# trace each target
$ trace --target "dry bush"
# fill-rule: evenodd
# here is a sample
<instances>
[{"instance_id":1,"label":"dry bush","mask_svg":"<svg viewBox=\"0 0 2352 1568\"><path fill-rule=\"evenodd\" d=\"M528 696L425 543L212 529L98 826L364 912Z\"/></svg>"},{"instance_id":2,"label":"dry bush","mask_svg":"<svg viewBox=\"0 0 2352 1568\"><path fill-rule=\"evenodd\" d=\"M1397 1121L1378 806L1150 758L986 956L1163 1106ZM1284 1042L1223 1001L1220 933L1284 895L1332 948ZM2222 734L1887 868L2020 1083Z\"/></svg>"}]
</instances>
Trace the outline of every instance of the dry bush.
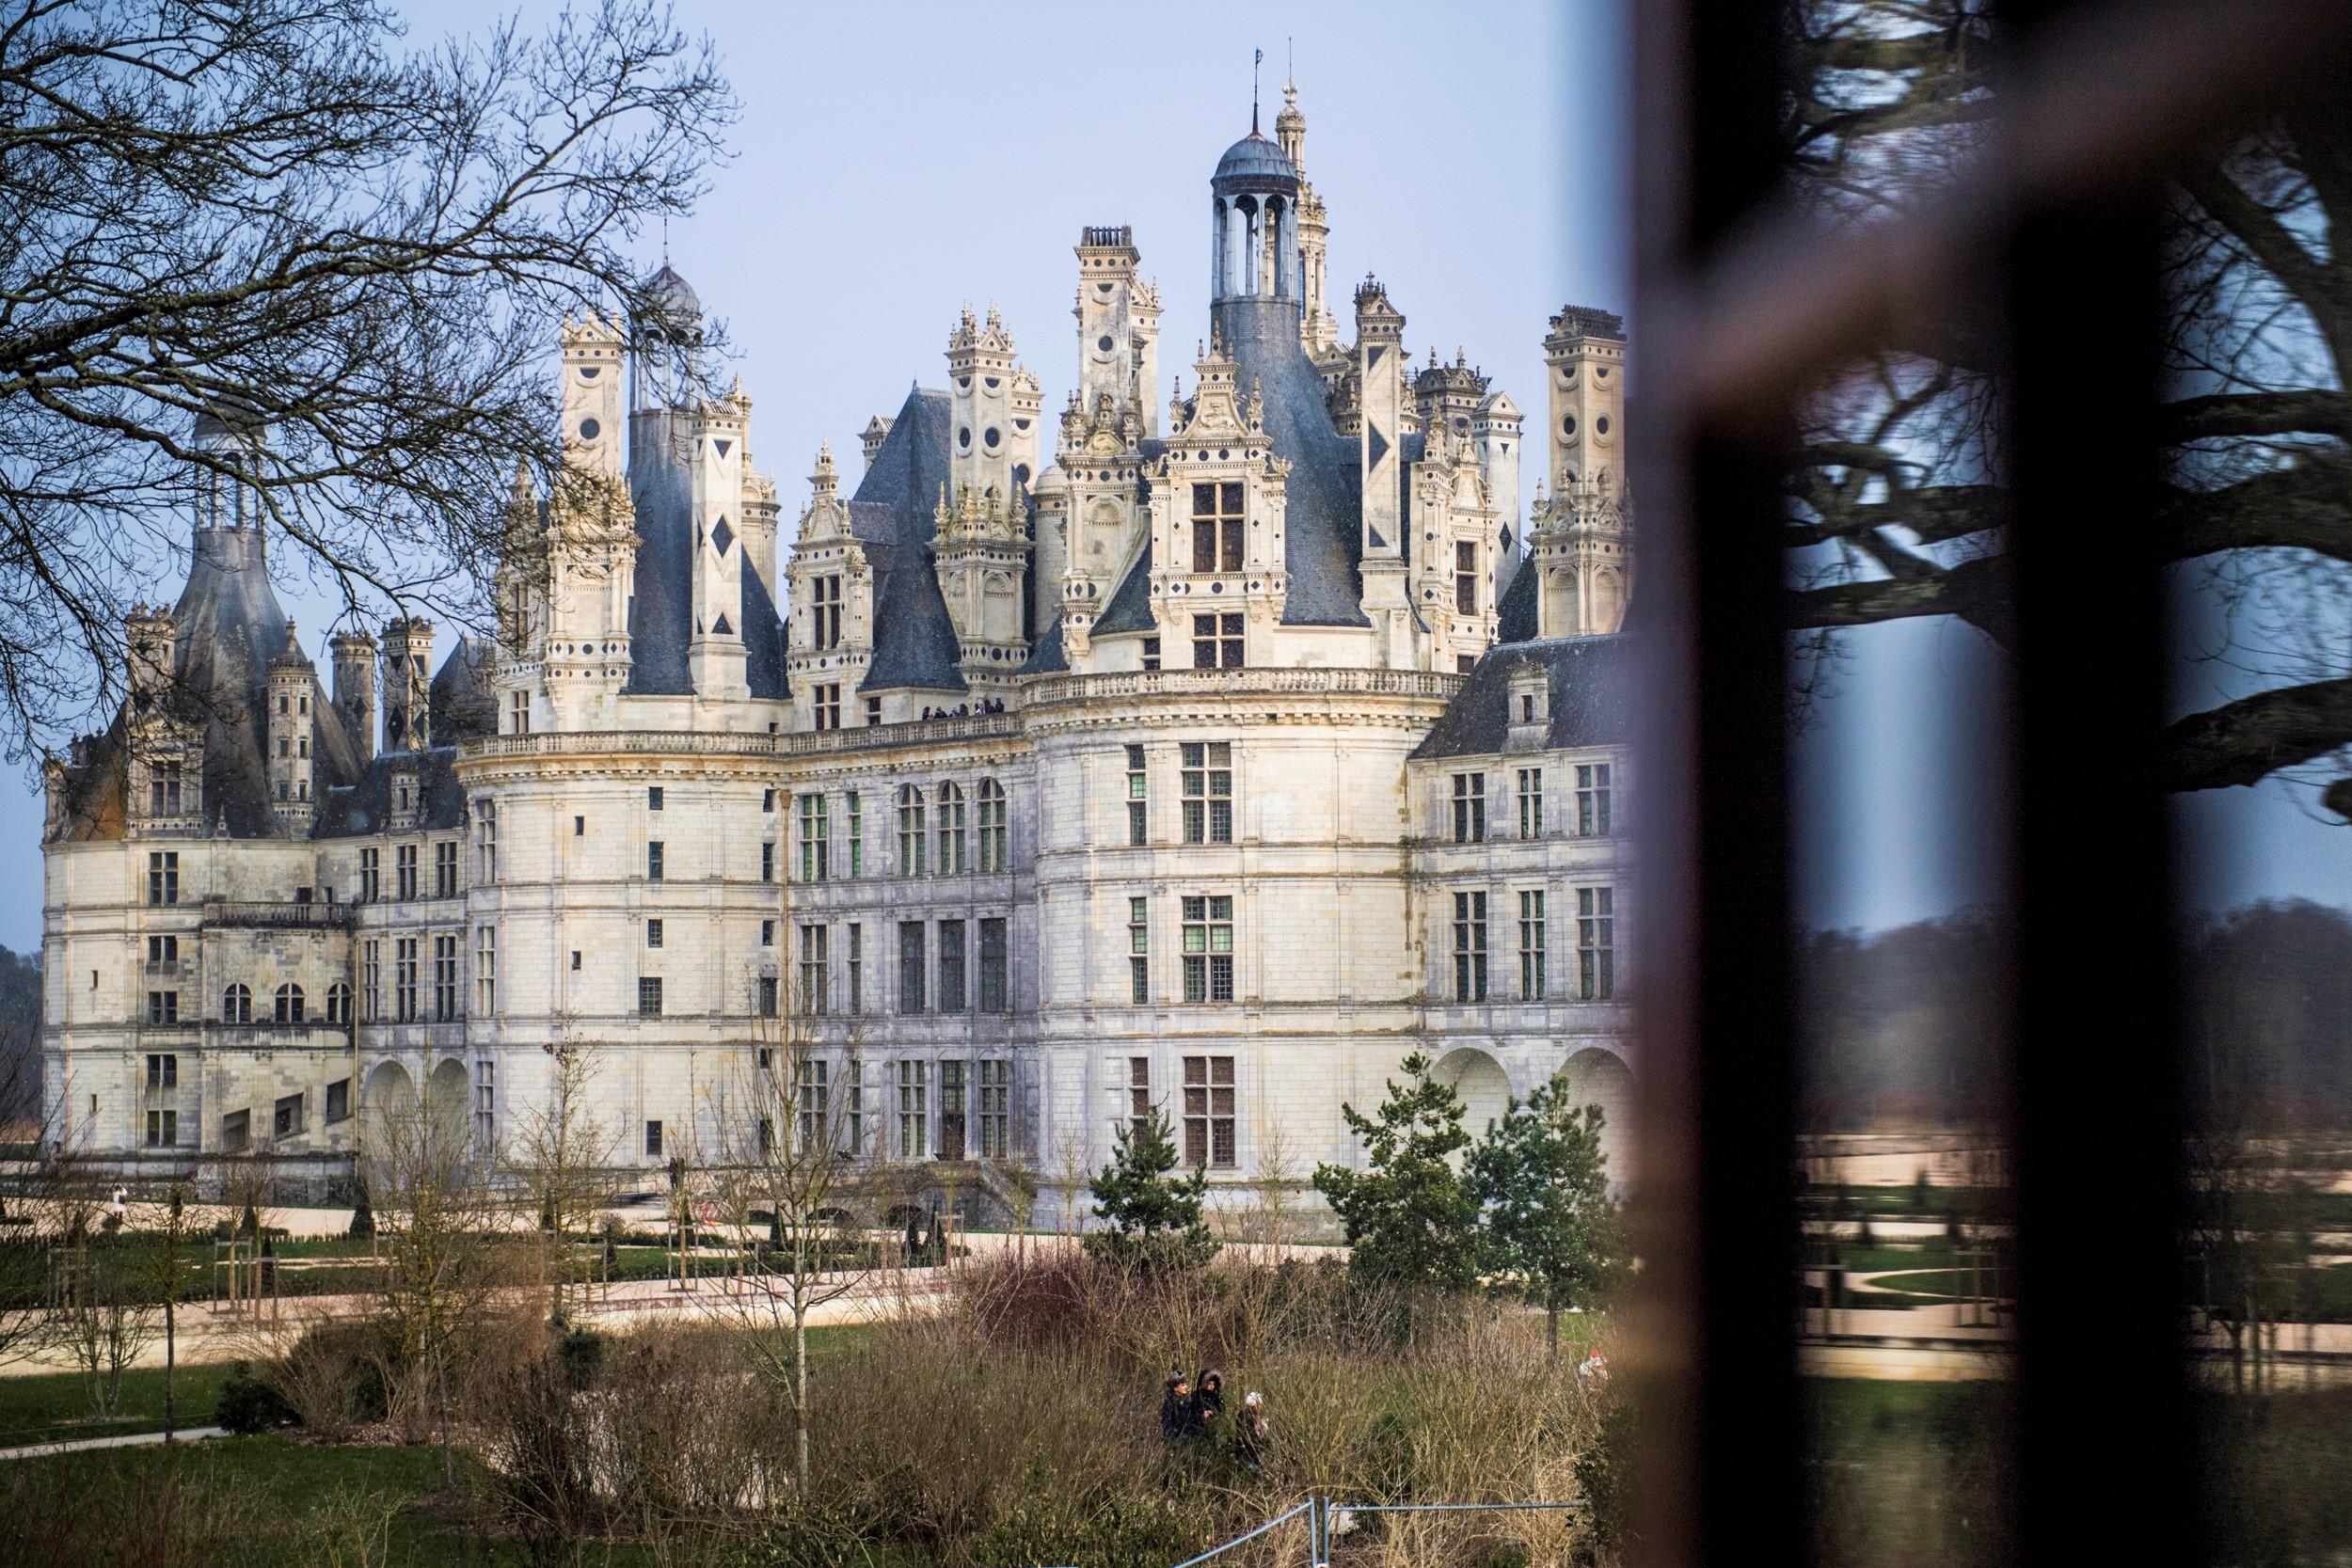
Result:
<instances>
[{"instance_id":1,"label":"dry bush","mask_svg":"<svg viewBox=\"0 0 2352 1568\"><path fill-rule=\"evenodd\" d=\"M227 1562L260 1568L377 1568L389 1560L389 1523L396 1505L378 1496L340 1490L310 1500L299 1513L289 1514L256 1480L199 1453L175 1467L140 1464L117 1466L63 1459L20 1461L0 1467L0 1515L8 1521L0 1534L0 1565L137 1564L144 1568L211 1568Z\"/></svg>"}]
</instances>

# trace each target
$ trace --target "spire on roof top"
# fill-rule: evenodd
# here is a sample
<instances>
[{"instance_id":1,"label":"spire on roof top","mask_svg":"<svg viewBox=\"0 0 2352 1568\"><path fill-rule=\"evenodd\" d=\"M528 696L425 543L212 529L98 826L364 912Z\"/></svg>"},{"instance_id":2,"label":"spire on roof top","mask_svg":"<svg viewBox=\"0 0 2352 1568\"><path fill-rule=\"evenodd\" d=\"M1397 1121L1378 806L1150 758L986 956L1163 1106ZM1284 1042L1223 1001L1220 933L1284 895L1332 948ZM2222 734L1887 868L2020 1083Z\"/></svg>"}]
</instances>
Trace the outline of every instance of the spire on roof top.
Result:
<instances>
[{"instance_id":1,"label":"spire on roof top","mask_svg":"<svg viewBox=\"0 0 2352 1568\"><path fill-rule=\"evenodd\" d=\"M1263 52L1261 48L1253 50L1252 112L1251 135L1259 135L1259 70L1263 58Z\"/></svg>"}]
</instances>

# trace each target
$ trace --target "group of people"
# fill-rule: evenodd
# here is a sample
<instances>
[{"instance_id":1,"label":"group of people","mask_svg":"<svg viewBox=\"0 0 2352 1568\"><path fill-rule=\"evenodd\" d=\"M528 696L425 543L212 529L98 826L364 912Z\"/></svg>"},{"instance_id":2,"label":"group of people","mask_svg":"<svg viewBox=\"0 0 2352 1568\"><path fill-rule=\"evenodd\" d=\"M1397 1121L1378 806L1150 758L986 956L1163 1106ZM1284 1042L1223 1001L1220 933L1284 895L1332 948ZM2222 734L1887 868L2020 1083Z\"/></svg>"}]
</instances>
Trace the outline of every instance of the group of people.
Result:
<instances>
[{"instance_id":1,"label":"group of people","mask_svg":"<svg viewBox=\"0 0 2352 1568\"><path fill-rule=\"evenodd\" d=\"M1239 1412L1229 1423L1225 1410L1220 1371L1204 1368L1196 1378L1178 1368L1168 1378L1161 1412L1162 1438L1172 1447L1183 1443L1216 1443L1222 1438L1248 1468L1258 1469L1268 1431L1262 1392L1252 1389L1246 1392Z\"/></svg>"},{"instance_id":2,"label":"group of people","mask_svg":"<svg viewBox=\"0 0 2352 1568\"><path fill-rule=\"evenodd\" d=\"M999 713L1006 710L1002 699L989 699L981 702L977 710L969 702L960 704L951 709L943 706L935 709L928 705L922 710L921 719L925 721L940 718L968 716L975 712L985 714Z\"/></svg>"}]
</instances>

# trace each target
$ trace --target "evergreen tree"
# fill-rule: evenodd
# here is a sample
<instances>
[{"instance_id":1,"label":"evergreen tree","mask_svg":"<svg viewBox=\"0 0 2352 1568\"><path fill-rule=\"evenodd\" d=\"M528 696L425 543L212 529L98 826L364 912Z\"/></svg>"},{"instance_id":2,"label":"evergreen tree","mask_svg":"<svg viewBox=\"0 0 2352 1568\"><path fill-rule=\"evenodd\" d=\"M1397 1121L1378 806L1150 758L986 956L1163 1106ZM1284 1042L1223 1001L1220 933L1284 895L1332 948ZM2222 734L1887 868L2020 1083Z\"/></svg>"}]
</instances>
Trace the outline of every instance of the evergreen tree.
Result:
<instances>
[{"instance_id":1,"label":"evergreen tree","mask_svg":"<svg viewBox=\"0 0 2352 1568\"><path fill-rule=\"evenodd\" d=\"M366 1182L360 1181L356 1185L354 1212L346 1233L354 1239L369 1239L374 1236L376 1227Z\"/></svg>"},{"instance_id":2,"label":"evergreen tree","mask_svg":"<svg viewBox=\"0 0 2352 1568\"><path fill-rule=\"evenodd\" d=\"M1088 1232L1083 1244L1090 1255L1146 1269L1197 1268L1207 1264L1220 1249L1202 1216L1207 1182L1205 1168L1197 1167L1188 1178L1169 1180L1179 1158L1166 1117L1155 1110L1139 1130L1128 1125L1120 1130L1111 1161L1090 1183L1095 1217L1108 1227Z\"/></svg>"},{"instance_id":3,"label":"evergreen tree","mask_svg":"<svg viewBox=\"0 0 2352 1568\"><path fill-rule=\"evenodd\" d=\"M1489 1274L1516 1281L1546 1307L1548 1344L1557 1356L1560 1313L1565 1307L1595 1305L1612 1287L1627 1263L1619 1207L1610 1195L1600 1142L1605 1117L1598 1104L1573 1105L1564 1085L1555 1081L1536 1089L1524 1103L1515 1101L1468 1155L1463 1184L1483 1217L1483 1259Z\"/></svg>"},{"instance_id":4,"label":"evergreen tree","mask_svg":"<svg viewBox=\"0 0 2352 1568\"><path fill-rule=\"evenodd\" d=\"M1449 1158L1470 1142L1462 1126L1464 1105L1452 1086L1433 1080L1428 1057L1417 1052L1404 1059L1405 1085L1391 1081L1375 1119L1366 1117L1343 1102L1343 1117L1367 1149L1369 1168L1363 1171L1319 1164L1313 1182L1343 1223L1352 1250L1350 1271L1359 1277L1405 1285L1463 1290L1476 1281L1478 1257L1477 1207L1466 1192Z\"/></svg>"}]
</instances>

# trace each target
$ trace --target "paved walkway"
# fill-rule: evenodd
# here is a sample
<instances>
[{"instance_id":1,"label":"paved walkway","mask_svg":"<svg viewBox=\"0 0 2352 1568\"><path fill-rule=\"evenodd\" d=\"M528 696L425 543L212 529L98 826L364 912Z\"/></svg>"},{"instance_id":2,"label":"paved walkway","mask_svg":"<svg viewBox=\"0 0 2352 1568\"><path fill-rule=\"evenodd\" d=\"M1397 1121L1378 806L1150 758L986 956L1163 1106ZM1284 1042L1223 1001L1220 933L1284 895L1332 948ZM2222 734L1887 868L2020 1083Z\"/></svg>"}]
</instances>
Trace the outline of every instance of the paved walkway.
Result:
<instances>
[{"instance_id":1,"label":"paved walkway","mask_svg":"<svg viewBox=\"0 0 2352 1568\"><path fill-rule=\"evenodd\" d=\"M65 1441L0 1449L0 1462L40 1457L87 1450L134 1447L162 1446L167 1434L157 1431ZM175 1442L196 1442L226 1435L226 1430L218 1425L179 1429L173 1435Z\"/></svg>"}]
</instances>

